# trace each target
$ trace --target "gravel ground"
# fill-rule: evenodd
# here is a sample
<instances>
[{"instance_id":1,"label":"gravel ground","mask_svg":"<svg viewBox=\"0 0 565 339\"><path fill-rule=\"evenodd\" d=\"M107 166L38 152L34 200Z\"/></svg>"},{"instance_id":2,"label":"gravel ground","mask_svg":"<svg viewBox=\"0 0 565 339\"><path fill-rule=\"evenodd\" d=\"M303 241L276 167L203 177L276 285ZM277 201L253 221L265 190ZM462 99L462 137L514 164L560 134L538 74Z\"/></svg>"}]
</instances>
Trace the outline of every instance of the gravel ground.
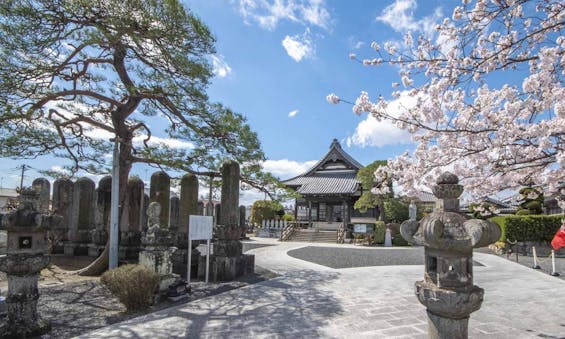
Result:
<instances>
[{"instance_id":1,"label":"gravel ground","mask_svg":"<svg viewBox=\"0 0 565 339\"><path fill-rule=\"evenodd\" d=\"M376 266L403 265L424 265L424 251L423 247L394 248L346 248L324 247L308 246L287 252L292 257L336 269L346 268ZM474 266L483 266L479 263L474 261Z\"/></svg>"},{"instance_id":2,"label":"gravel ground","mask_svg":"<svg viewBox=\"0 0 565 339\"><path fill-rule=\"evenodd\" d=\"M38 310L42 317L51 322L52 330L40 338L69 338L118 322L173 306L189 302L276 277L278 275L257 266L255 274L247 276L232 282L212 283L207 284L199 281L191 282L193 292L188 300L181 300L176 302L164 301L154 306L142 313L127 313L124 307L98 279L79 282L65 283L54 286L40 288L40 295Z\"/></svg>"}]
</instances>

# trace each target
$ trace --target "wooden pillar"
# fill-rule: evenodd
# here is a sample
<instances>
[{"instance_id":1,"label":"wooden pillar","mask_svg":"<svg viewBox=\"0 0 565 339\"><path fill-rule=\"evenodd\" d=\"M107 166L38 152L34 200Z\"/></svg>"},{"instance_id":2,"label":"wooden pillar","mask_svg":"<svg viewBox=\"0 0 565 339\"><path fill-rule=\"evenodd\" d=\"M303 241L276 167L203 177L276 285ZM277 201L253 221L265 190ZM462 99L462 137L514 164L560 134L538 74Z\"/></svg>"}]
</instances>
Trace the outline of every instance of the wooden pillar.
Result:
<instances>
[{"instance_id":1,"label":"wooden pillar","mask_svg":"<svg viewBox=\"0 0 565 339\"><path fill-rule=\"evenodd\" d=\"M344 199L342 202L342 221L344 229L348 228L347 227L349 215L348 210L348 205L346 201Z\"/></svg>"},{"instance_id":2,"label":"wooden pillar","mask_svg":"<svg viewBox=\"0 0 565 339\"><path fill-rule=\"evenodd\" d=\"M312 227L312 203L309 199L308 201L308 219L309 227Z\"/></svg>"},{"instance_id":3,"label":"wooden pillar","mask_svg":"<svg viewBox=\"0 0 565 339\"><path fill-rule=\"evenodd\" d=\"M298 213L298 199L295 199L294 214L294 219L297 223L298 219L297 215Z\"/></svg>"}]
</instances>

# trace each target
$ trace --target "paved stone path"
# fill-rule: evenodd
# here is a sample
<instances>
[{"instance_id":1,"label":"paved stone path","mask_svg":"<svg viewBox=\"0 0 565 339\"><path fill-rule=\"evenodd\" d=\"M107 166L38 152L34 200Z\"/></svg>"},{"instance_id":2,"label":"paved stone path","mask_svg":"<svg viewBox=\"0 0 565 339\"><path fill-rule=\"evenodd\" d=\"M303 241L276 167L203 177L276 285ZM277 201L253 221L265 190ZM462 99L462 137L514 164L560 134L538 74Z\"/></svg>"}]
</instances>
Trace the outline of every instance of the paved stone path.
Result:
<instances>
[{"instance_id":1,"label":"paved stone path","mask_svg":"<svg viewBox=\"0 0 565 339\"><path fill-rule=\"evenodd\" d=\"M423 266L417 265L364 267L335 269L290 257L287 251L311 245L304 243L276 243L271 240L260 240L275 245L251 250L256 256L256 264L281 275L280 277L120 323L86 334L82 338L346 338L427 338L425 310L414 295L414 281L422 279ZM565 338L565 317L563 311L565 304L565 282L561 280L490 254L476 253L474 259L485 266L474 267L475 283L485 289L485 298L482 308L471 315L469 334L471 338ZM354 248L348 245L315 245L320 246ZM380 248L384 256L392 249ZM420 249L407 248L416 251Z\"/></svg>"}]
</instances>

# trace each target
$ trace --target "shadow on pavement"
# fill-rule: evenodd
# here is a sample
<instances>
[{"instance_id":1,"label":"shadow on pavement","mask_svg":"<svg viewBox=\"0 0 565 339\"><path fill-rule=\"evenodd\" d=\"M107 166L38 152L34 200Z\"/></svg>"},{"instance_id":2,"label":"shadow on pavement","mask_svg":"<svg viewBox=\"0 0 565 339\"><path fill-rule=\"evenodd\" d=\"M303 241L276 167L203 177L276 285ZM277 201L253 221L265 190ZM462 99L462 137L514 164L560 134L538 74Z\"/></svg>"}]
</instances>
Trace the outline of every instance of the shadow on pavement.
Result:
<instances>
[{"instance_id":1,"label":"shadow on pavement","mask_svg":"<svg viewBox=\"0 0 565 339\"><path fill-rule=\"evenodd\" d=\"M317 272L309 270L291 272L283 277L265 281L255 285L221 294L177 307L138 318L107 328L102 332L94 333L97 337L155 338L162 337L175 338L230 337L250 337L270 335L319 337L323 335L317 331L335 316L345 312L331 291L324 290L325 285L339 276L336 272ZM92 332L88 337L93 337Z\"/></svg>"}]
</instances>

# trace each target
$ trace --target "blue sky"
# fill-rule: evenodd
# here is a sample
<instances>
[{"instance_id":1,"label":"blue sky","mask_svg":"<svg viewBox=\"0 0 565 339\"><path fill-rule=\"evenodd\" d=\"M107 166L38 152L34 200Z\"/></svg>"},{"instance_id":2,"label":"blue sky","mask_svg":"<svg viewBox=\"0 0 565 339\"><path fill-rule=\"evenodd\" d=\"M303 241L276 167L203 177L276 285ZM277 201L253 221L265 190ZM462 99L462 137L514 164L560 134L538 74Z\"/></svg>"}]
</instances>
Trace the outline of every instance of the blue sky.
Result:
<instances>
[{"instance_id":1,"label":"blue sky","mask_svg":"<svg viewBox=\"0 0 565 339\"><path fill-rule=\"evenodd\" d=\"M217 39L217 51L225 67L215 79L209 91L211 98L222 102L247 116L251 125L258 133L269 162L267 168L284 177L283 172L275 169L275 161L288 160L302 164L319 158L326 152L333 138L340 140L344 148L364 165L376 160L393 157L409 148L407 135L394 129L368 122L366 115L356 116L348 104L331 105L325 99L328 94L334 92L344 99L354 100L362 89L373 95L390 97L392 82L398 81L398 69L389 66L367 67L349 59L349 53L355 53L360 59L377 57L370 47L371 41L401 40L402 32L424 30L427 24L439 21L439 12L449 15L455 2L447 4L436 1L419 2L410 0L384 1L264 1L238 0L230 1L186 0L187 5L208 24ZM386 21L397 22L395 31Z\"/></svg>"},{"instance_id":2,"label":"blue sky","mask_svg":"<svg viewBox=\"0 0 565 339\"><path fill-rule=\"evenodd\" d=\"M398 69L390 66L366 67L348 57L353 52L361 59L377 57L370 47L372 41L401 41L403 32L410 31L415 35L426 32L445 16L450 16L452 8L460 2L410 0L364 1L280 0L184 0L185 5L207 24L217 39L217 55L211 59L217 74L208 92L212 101L218 101L247 117L250 125L258 134L268 160L265 164L265 169L284 179L300 173L325 154L333 138L340 140L345 150L363 164L396 156L411 147L409 136L385 123L378 124L365 115L356 116L348 104L330 105L325 98L330 92L353 102L362 89L374 97L380 95L390 99L391 83L398 81ZM24 183L29 185L39 170L60 165L60 160L47 157L30 161L1 160L1 186L6 187L19 186L19 174L15 167L25 162L33 167ZM136 164L132 172L146 179L145 167ZM248 201L254 197L250 195L244 200Z\"/></svg>"}]
</instances>

